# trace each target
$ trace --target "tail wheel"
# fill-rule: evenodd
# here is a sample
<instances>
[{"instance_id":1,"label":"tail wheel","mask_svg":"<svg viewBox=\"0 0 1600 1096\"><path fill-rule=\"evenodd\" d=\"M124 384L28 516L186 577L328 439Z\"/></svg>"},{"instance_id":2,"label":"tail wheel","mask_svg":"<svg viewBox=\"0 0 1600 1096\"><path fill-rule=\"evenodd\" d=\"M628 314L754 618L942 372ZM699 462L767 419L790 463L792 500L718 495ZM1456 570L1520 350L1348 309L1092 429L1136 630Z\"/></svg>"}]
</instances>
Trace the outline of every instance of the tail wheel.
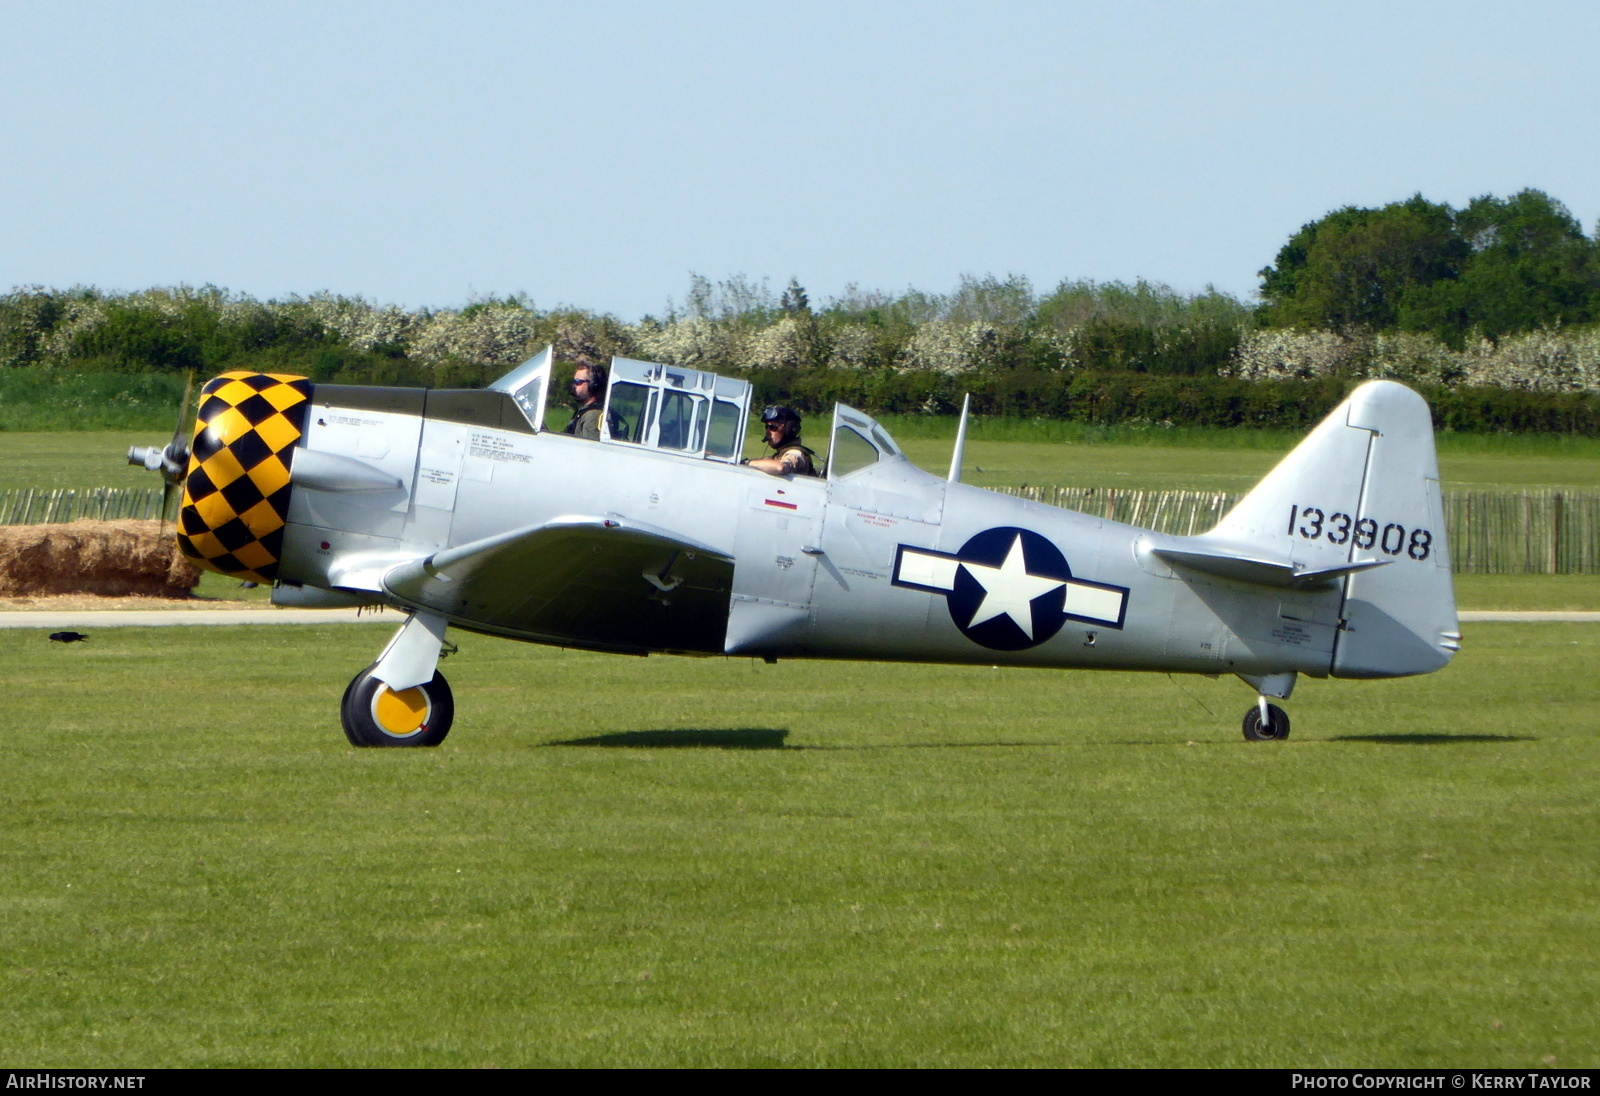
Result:
<instances>
[{"instance_id":1,"label":"tail wheel","mask_svg":"<svg viewBox=\"0 0 1600 1096\"><path fill-rule=\"evenodd\" d=\"M445 739L453 722L454 706L452 692L445 678L437 672L427 684L397 691L372 676L371 666L350 681L341 703L341 720L344 731L351 744L358 747L380 746L413 747L437 746Z\"/></svg>"},{"instance_id":2,"label":"tail wheel","mask_svg":"<svg viewBox=\"0 0 1600 1096\"><path fill-rule=\"evenodd\" d=\"M1244 739L1251 741L1261 741L1284 740L1290 735L1290 719L1283 709L1275 705L1267 704L1268 721L1263 725L1259 706L1252 706L1244 716L1242 727Z\"/></svg>"}]
</instances>

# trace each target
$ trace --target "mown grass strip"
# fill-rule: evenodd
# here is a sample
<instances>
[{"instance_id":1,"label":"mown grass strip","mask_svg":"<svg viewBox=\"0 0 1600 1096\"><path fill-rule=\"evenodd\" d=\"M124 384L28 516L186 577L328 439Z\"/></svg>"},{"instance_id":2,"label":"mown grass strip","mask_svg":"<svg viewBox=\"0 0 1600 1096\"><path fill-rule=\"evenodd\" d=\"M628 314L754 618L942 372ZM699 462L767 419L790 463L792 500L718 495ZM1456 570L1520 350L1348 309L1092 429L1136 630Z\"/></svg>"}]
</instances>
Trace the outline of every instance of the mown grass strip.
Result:
<instances>
[{"instance_id":1,"label":"mown grass strip","mask_svg":"<svg viewBox=\"0 0 1600 1096\"><path fill-rule=\"evenodd\" d=\"M1293 700L1294 737L1286 744L1245 744L1235 726L1251 695L1237 681L959 668L587 656L468 636L446 666L461 708L456 733L437 751L351 751L334 714L345 680L375 653L371 629L115 629L67 649L31 632L0 634L11 705L0 839L0 1055L38 1065L1013 1064L1101 1065L1596 1066L1600 913L1593 868L1600 850L1594 625L1476 625L1456 665L1434 677L1386 683L1304 682Z\"/></svg>"}]
</instances>

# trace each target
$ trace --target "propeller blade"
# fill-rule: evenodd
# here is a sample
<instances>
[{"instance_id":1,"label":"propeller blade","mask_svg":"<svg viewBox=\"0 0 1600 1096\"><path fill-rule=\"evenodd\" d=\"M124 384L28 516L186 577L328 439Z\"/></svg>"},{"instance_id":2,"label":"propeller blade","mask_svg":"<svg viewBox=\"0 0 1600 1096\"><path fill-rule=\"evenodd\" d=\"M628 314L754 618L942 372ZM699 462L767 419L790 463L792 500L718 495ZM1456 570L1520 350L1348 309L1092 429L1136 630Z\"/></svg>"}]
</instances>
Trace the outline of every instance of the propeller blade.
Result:
<instances>
[{"instance_id":1,"label":"propeller blade","mask_svg":"<svg viewBox=\"0 0 1600 1096\"><path fill-rule=\"evenodd\" d=\"M164 449L134 446L129 449L127 459L129 464L162 473L163 483L159 516L161 527L160 535L164 537L174 499L186 479L191 447L191 438L185 434L185 427L189 419L189 407L193 390L193 370L187 373L185 388L172 439Z\"/></svg>"},{"instance_id":2,"label":"propeller blade","mask_svg":"<svg viewBox=\"0 0 1600 1096\"><path fill-rule=\"evenodd\" d=\"M173 508L173 501L186 475L191 446L191 437L186 431L190 418L190 403L193 390L194 373L191 369L186 375L185 389L180 405L172 439L162 453L163 486L160 515L161 528L160 535L164 538L166 525Z\"/></svg>"},{"instance_id":3,"label":"propeller blade","mask_svg":"<svg viewBox=\"0 0 1600 1096\"><path fill-rule=\"evenodd\" d=\"M190 404L193 388L194 373L191 369L187 374L185 388L172 439L164 452L168 459L169 479L173 478L172 467L176 466L178 470L175 474L179 481L186 473L191 441L190 424Z\"/></svg>"},{"instance_id":4,"label":"propeller blade","mask_svg":"<svg viewBox=\"0 0 1600 1096\"><path fill-rule=\"evenodd\" d=\"M185 434L185 428L188 424L188 412L192 391L194 375L192 369L186 373L186 383L172 440L176 443L187 440Z\"/></svg>"}]
</instances>

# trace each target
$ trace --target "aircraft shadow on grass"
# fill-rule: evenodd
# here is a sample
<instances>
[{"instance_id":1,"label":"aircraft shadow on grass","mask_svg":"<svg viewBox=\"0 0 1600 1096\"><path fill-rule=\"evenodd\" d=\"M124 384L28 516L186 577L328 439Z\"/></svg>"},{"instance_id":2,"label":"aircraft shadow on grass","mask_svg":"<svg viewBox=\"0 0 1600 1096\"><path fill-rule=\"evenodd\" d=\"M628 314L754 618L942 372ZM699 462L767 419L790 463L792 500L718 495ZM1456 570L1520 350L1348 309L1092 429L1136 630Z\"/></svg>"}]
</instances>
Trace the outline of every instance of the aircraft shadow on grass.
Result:
<instances>
[{"instance_id":1,"label":"aircraft shadow on grass","mask_svg":"<svg viewBox=\"0 0 1600 1096\"><path fill-rule=\"evenodd\" d=\"M764 728L723 728L719 729L667 729L624 731L548 743L552 746L585 746L619 748L650 748L796 749L784 743L790 731L786 729Z\"/></svg>"},{"instance_id":2,"label":"aircraft shadow on grass","mask_svg":"<svg viewBox=\"0 0 1600 1096\"><path fill-rule=\"evenodd\" d=\"M847 746L803 746L788 744L788 729L766 728L660 729L625 731L551 742L546 746L572 746L651 749L702 748L764 750L843 750L1018 747L1023 748L1056 748L1072 745L1083 746L1091 743L1002 742L917 743ZM1331 736L1327 741L1403 745L1428 745L1538 741L1536 736L1520 735L1412 733ZM1131 741L1091 744L1119 746L1172 746L1172 740L1156 741Z\"/></svg>"},{"instance_id":3,"label":"aircraft shadow on grass","mask_svg":"<svg viewBox=\"0 0 1600 1096\"><path fill-rule=\"evenodd\" d=\"M1353 735L1330 736L1330 741L1375 743L1380 744L1423 745L1498 742L1537 741L1537 736L1518 735L1412 733Z\"/></svg>"},{"instance_id":4,"label":"aircraft shadow on grass","mask_svg":"<svg viewBox=\"0 0 1600 1096\"><path fill-rule=\"evenodd\" d=\"M719 729L660 729L625 731L545 743L545 747L571 746L652 749L702 748L768 750L853 751L924 749L990 749L995 748L1054 749L1090 746L1173 746L1173 741L1128 741L1109 743L1079 743L1010 741L924 742L847 745L799 745L788 743L789 730L770 728L723 728Z\"/></svg>"}]
</instances>

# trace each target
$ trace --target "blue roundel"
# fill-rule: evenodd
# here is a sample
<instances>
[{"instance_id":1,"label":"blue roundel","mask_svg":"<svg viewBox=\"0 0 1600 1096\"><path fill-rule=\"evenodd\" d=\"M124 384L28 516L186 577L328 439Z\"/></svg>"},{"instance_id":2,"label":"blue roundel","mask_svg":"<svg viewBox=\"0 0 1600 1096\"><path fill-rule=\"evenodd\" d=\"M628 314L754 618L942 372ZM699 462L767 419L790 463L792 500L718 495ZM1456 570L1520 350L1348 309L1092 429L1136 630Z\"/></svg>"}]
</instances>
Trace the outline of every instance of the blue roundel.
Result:
<instances>
[{"instance_id":1,"label":"blue roundel","mask_svg":"<svg viewBox=\"0 0 1600 1096\"><path fill-rule=\"evenodd\" d=\"M1060 630L1065 620L1066 582L1073 577L1063 554L1052 542L1035 532L1015 527L997 527L976 534L963 545L956 557L961 561L946 601L954 624L971 640L990 649L1011 651L1025 649L1047 641Z\"/></svg>"}]
</instances>

